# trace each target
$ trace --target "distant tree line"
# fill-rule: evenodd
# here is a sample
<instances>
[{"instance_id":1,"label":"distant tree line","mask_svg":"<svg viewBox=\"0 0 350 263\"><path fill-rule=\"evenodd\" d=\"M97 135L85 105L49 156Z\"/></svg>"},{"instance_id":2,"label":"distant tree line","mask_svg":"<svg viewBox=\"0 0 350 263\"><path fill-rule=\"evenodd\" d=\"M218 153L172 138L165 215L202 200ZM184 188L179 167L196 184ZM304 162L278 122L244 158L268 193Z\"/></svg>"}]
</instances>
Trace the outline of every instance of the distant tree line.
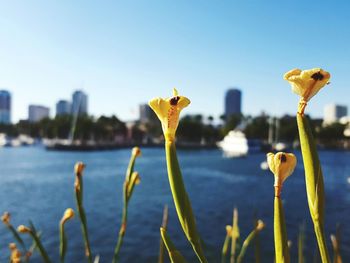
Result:
<instances>
[{"instance_id":1,"label":"distant tree line","mask_svg":"<svg viewBox=\"0 0 350 263\"><path fill-rule=\"evenodd\" d=\"M203 142L212 144L223 138L229 131L237 128L242 130L249 139L254 139L267 140L272 125L274 132L274 137L277 136L279 141L292 142L298 140L298 134L296 120L295 116L286 115L277 119L263 114L254 117L250 116L237 115L227 116L220 116L220 124L214 122L213 116L205 117L197 113L197 115L186 115L180 120L177 132L178 141L198 143ZM141 123L137 122L128 130L126 124L115 116L108 117L104 116L97 118L86 115L78 117L74 133L74 138L84 140L92 139L98 141L115 141L116 137L125 138L129 132L135 142L147 142L151 141L155 138L161 138L162 134L160 122L155 122ZM9 125L0 124L0 133L4 133L14 137L20 134L26 134L35 138L56 138L67 139L72 130L73 117L69 115L62 115L51 119L47 118L35 123L21 120L17 124ZM344 134L345 125L339 123L335 123L327 126L322 126L322 120L318 119L310 119L311 127L316 139L322 143L333 142L345 139Z\"/></svg>"},{"instance_id":2,"label":"distant tree line","mask_svg":"<svg viewBox=\"0 0 350 263\"><path fill-rule=\"evenodd\" d=\"M24 120L19 121L17 124L11 125L0 125L0 131L14 137L20 134L26 134L35 138L54 138L67 139L73 127L73 116L69 115L60 115L52 119L46 118L38 122L31 122ZM96 119L95 120L92 116L84 115L78 117L75 127L74 136L75 139L80 139L87 140L91 139L98 140L110 141L114 140L115 136L125 136L127 131L126 125L115 116L110 117L102 116Z\"/></svg>"}]
</instances>

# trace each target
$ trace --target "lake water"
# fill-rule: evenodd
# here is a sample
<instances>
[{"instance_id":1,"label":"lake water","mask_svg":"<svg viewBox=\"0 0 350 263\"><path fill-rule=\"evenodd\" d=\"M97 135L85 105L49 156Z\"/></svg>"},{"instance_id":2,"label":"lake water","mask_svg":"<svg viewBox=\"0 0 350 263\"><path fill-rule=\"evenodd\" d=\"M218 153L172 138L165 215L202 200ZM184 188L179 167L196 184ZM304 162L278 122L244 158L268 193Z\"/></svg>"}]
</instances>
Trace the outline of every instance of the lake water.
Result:
<instances>
[{"instance_id":1,"label":"lake water","mask_svg":"<svg viewBox=\"0 0 350 263\"><path fill-rule=\"evenodd\" d=\"M100 262L111 262L120 224L122 201L122 187L125 170L129 160L130 150L121 150L101 152L62 152L46 151L42 147L0 148L0 212L9 211L12 215L12 225L27 224L29 219L42 231L42 240L54 262L58 262L58 250L59 244L58 223L66 207L76 208L73 192L74 177L73 166L76 161L84 161L87 165L84 176L84 204L87 214L89 232L93 254L99 254L101 258ZM205 250L210 262L220 262L220 253L225 234L225 225L231 224L233 207L237 206L239 213L239 222L241 238L245 238L252 229L253 216L255 212L267 225L261 234L262 262L273 262L274 249L273 238L273 175L269 172L260 170L260 164L265 158L264 153L251 155L246 158L236 159L225 159L219 150L178 151L186 187L191 199L200 234L205 243ZM142 149L143 155L137 160L136 169L141 174L141 184L136 187L129 208L128 226L120 257L120 262L157 262L159 246L159 228L161 223L163 206L169 204L169 220L168 233L178 248L190 262L197 262L191 249L180 228L173 203L168 182L163 149ZM350 174L350 152L341 152L321 151L320 154L325 180L327 204L326 209L326 220L327 240L330 248L329 234L335 232L337 222L342 224L342 248L343 262L350 262L350 184L346 181ZM311 263L315 250L315 241L306 199L303 167L300 152L296 152L299 161L294 174L286 181L282 194L286 216L288 237L293 243L291 250L293 262L297 260L297 235L300 224L306 223L306 259ZM69 241L66 262L85 262L79 219L76 218L65 225ZM9 254L7 246L13 239L4 226L0 226L0 261L5 262ZM254 250L250 248L245 262L249 262ZM41 262L38 256L33 256L33 262Z\"/></svg>"}]
</instances>

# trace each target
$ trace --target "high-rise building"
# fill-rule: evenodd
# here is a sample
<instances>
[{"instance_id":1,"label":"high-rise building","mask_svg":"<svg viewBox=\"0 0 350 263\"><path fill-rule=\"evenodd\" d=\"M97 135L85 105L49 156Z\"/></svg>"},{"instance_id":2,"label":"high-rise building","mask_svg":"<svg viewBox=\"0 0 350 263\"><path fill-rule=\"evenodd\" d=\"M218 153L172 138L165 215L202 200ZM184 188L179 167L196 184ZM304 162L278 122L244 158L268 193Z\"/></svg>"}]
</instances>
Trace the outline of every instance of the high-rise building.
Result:
<instances>
[{"instance_id":1,"label":"high-rise building","mask_svg":"<svg viewBox=\"0 0 350 263\"><path fill-rule=\"evenodd\" d=\"M339 121L339 119L347 115L347 106L338 105L334 104L329 104L324 107L324 121L323 119L324 124L331 124L335 122Z\"/></svg>"},{"instance_id":2,"label":"high-rise building","mask_svg":"<svg viewBox=\"0 0 350 263\"><path fill-rule=\"evenodd\" d=\"M84 114L88 114L88 98L86 94L82 91L78 91L80 90L73 92L72 101L72 114L77 114L81 115Z\"/></svg>"},{"instance_id":3,"label":"high-rise building","mask_svg":"<svg viewBox=\"0 0 350 263\"><path fill-rule=\"evenodd\" d=\"M47 107L39 105L29 105L28 112L28 121L33 122L37 122L45 118L49 117L50 109Z\"/></svg>"},{"instance_id":4,"label":"high-rise building","mask_svg":"<svg viewBox=\"0 0 350 263\"><path fill-rule=\"evenodd\" d=\"M0 90L0 123L6 124L10 124L11 122L11 95L8 91L4 90Z\"/></svg>"},{"instance_id":5,"label":"high-rise building","mask_svg":"<svg viewBox=\"0 0 350 263\"><path fill-rule=\"evenodd\" d=\"M241 114L241 100L242 94L240 90L236 88L232 88L234 89L230 89L226 92L225 99L225 115L227 119L229 116L234 115Z\"/></svg>"},{"instance_id":6,"label":"high-rise building","mask_svg":"<svg viewBox=\"0 0 350 263\"><path fill-rule=\"evenodd\" d=\"M66 100L59 100L56 104L56 116L68 114L71 114L72 110L72 106L70 102Z\"/></svg>"},{"instance_id":7,"label":"high-rise building","mask_svg":"<svg viewBox=\"0 0 350 263\"><path fill-rule=\"evenodd\" d=\"M148 104L141 104L139 107L139 121L142 123L153 123L158 121L157 117L153 110L152 110Z\"/></svg>"}]
</instances>

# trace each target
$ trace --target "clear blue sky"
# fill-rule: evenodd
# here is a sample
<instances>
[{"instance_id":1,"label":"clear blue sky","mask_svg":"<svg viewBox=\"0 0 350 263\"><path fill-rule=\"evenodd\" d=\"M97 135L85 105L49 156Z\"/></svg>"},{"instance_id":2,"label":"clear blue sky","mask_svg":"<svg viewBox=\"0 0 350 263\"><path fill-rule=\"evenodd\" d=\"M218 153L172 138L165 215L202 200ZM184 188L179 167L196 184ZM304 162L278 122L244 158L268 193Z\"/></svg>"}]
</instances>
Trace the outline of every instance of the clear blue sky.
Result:
<instances>
[{"instance_id":1,"label":"clear blue sky","mask_svg":"<svg viewBox=\"0 0 350 263\"><path fill-rule=\"evenodd\" d=\"M0 1L0 88L11 90L13 97L13 121L27 117L27 104L34 103L50 106L52 116L56 101L63 98L70 99L73 90L82 88L89 94L89 110L93 115L114 114L124 120L138 118L138 104L157 96L168 96L174 86L193 102L186 112L219 115L223 112L223 98L226 89L232 85L243 90L243 112L256 115L263 110L269 113L280 115L295 112L298 97L290 92L290 85L281 78L286 71L295 67L302 68L322 67L332 73L331 84L313 99L308 110L313 116L322 116L324 104L335 102L349 106L350 46L350 6L349 1L193 1L189 0L97 1L15 1Z\"/></svg>"}]
</instances>

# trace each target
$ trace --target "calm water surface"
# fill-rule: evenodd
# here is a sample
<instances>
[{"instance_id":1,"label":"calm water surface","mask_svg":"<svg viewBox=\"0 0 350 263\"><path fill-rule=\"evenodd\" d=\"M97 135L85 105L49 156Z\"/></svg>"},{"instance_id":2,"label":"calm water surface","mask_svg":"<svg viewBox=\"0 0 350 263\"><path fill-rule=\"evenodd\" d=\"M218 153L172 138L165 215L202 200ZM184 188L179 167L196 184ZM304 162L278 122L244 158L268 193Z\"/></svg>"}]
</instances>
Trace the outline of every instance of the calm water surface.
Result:
<instances>
[{"instance_id":1,"label":"calm water surface","mask_svg":"<svg viewBox=\"0 0 350 263\"><path fill-rule=\"evenodd\" d=\"M13 225L26 224L30 218L43 233L42 239L51 257L57 262L59 241L58 230L58 223L66 207L75 208L73 189L74 178L73 169L75 161L84 161L87 165L84 176L84 199L93 253L101 256L101 262L111 262L120 222L122 202L122 185L130 154L130 150L82 153L46 151L38 146L26 148L0 148L0 211L11 211ZM242 159L225 159L219 150L204 150L202 151L178 151L179 156L187 189L196 215L198 227L205 244L205 248L210 262L219 262L221 248L225 235L225 225L230 224L232 216L232 207L237 206L239 210L239 222L241 235L244 239L251 230L254 212L268 225L261 235L263 262L273 262L273 176L269 172L260 170L260 164L265 158L265 154L256 154ZM164 204L169 204L169 234L176 245L190 262L196 262L193 253L181 231L176 215L168 183L163 149L143 149L143 156L137 160L136 169L142 177L141 184L136 187L130 204L128 226L120 257L120 262L156 262L159 246L159 228ZM346 181L350 174L350 152L321 151L320 156L324 172L327 198L326 217L327 241L330 234L335 232L336 223L342 224L342 252L345 262L350 262L350 184ZM306 226L306 242L305 257L311 263L315 250L315 242L306 199L303 169L300 153L296 152L299 161L295 173L286 182L283 191L284 204L289 239L293 242L292 257L296 263L298 227L305 221ZM69 240L66 262L85 262L79 220L75 219L67 224L66 229ZM3 225L0 225L0 262L6 262L8 255L7 244L13 240ZM249 262L254 249L249 249L246 262ZM41 262L37 255L32 262Z\"/></svg>"}]
</instances>

